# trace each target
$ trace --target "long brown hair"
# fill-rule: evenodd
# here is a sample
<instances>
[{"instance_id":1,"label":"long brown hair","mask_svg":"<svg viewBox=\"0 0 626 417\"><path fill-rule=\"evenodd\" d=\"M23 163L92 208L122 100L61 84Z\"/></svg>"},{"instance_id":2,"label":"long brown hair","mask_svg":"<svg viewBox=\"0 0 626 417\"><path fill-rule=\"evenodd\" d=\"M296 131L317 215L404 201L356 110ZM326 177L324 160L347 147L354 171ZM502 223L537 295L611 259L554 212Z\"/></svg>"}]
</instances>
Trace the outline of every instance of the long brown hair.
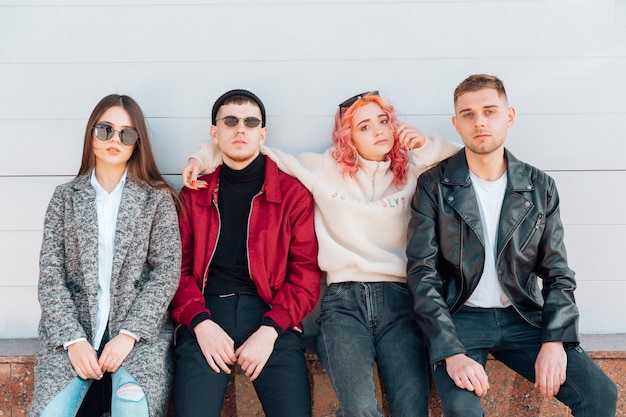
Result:
<instances>
[{"instance_id":1,"label":"long brown hair","mask_svg":"<svg viewBox=\"0 0 626 417\"><path fill-rule=\"evenodd\" d=\"M95 156L93 148L93 128L102 115L111 107L118 106L124 109L128 114L134 128L138 133L139 139L134 146L133 152L128 162L128 174L137 182L158 189L167 189L171 194L178 209L180 205L177 193L165 180L158 169L151 147L147 127L143 113L137 102L127 95L111 94L100 100L93 110L88 120L85 131L81 165L76 177L90 173L95 167Z\"/></svg>"}]
</instances>

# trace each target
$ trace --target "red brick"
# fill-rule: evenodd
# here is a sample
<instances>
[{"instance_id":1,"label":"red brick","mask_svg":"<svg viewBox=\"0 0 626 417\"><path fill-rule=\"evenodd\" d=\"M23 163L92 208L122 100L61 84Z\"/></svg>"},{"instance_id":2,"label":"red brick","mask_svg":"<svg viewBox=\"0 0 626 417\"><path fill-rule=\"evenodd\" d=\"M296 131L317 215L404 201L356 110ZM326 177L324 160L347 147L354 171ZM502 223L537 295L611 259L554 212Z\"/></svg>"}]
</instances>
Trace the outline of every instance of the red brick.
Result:
<instances>
[{"instance_id":1,"label":"red brick","mask_svg":"<svg viewBox=\"0 0 626 417\"><path fill-rule=\"evenodd\" d=\"M537 417L572 417L566 407L553 399L544 399L530 383L498 362L490 358L487 365L487 372L490 378L491 388L489 392L482 400L486 415L494 416ZM10 354L2 348L5 341L0 340L0 417L25 417L31 400L33 381L32 371L34 359L32 354L20 354L18 350ZM247 417L264 416L251 383L240 369L236 369L229 383L221 417L243 416ZM325 370L313 354L308 353L307 360L313 397L313 417L333 417L338 406L338 402ZM619 396L616 417L626 417L626 351L608 350L591 351L590 355L618 386ZM443 417L440 401L433 387L429 404L429 417ZM388 415L384 392L376 378L378 399L382 402L385 415ZM26 341L20 344L10 343L11 349L16 350L15 346L28 348ZM626 349L626 343L617 343L616 346ZM626 338L623 334L618 337Z\"/></svg>"}]
</instances>

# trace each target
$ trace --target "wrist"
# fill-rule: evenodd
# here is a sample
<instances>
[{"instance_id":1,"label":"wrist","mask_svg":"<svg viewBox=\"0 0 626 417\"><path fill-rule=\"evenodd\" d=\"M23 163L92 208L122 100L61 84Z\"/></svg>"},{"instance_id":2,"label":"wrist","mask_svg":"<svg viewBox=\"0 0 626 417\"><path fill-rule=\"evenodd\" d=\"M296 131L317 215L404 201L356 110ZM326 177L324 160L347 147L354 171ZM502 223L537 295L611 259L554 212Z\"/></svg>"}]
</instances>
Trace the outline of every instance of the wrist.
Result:
<instances>
[{"instance_id":1,"label":"wrist","mask_svg":"<svg viewBox=\"0 0 626 417\"><path fill-rule=\"evenodd\" d=\"M115 339L116 339L120 342L132 344L133 347L136 343L136 339L133 337L127 334L123 333L119 333L118 336L110 340L109 342Z\"/></svg>"},{"instance_id":2,"label":"wrist","mask_svg":"<svg viewBox=\"0 0 626 417\"><path fill-rule=\"evenodd\" d=\"M262 320L261 325L273 328L276 332L279 337L282 333L283 331L282 329L275 321L268 317L266 317Z\"/></svg>"},{"instance_id":3,"label":"wrist","mask_svg":"<svg viewBox=\"0 0 626 417\"><path fill-rule=\"evenodd\" d=\"M279 334L275 327L274 327L270 325L264 325L266 324L259 326L259 330L266 332L276 337L276 339L278 338Z\"/></svg>"}]
</instances>

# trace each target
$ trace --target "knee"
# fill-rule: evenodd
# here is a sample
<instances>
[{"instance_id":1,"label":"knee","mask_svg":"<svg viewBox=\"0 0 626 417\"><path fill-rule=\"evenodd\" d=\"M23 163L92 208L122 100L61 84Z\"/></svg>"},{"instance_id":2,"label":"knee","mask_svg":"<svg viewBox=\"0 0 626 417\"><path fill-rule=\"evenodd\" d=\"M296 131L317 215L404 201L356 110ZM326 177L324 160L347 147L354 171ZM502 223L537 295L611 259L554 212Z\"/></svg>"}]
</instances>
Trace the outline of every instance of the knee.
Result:
<instances>
[{"instance_id":1,"label":"knee","mask_svg":"<svg viewBox=\"0 0 626 417\"><path fill-rule=\"evenodd\" d=\"M606 389L607 395L607 401L611 403L615 404L617 403L618 395L618 390L616 384L611 380L607 377L608 380Z\"/></svg>"},{"instance_id":2,"label":"knee","mask_svg":"<svg viewBox=\"0 0 626 417\"><path fill-rule=\"evenodd\" d=\"M352 406L354 407L348 406L347 407L341 406L335 415L345 417L374 417L383 416L382 412L378 406L370 406L358 405Z\"/></svg>"},{"instance_id":3,"label":"knee","mask_svg":"<svg viewBox=\"0 0 626 417\"><path fill-rule=\"evenodd\" d=\"M480 403L480 397L473 392L458 388L452 388L452 393L457 395L451 395L445 394L442 396L439 390L442 403L444 414L447 417L483 417L485 415Z\"/></svg>"},{"instance_id":4,"label":"knee","mask_svg":"<svg viewBox=\"0 0 626 417\"><path fill-rule=\"evenodd\" d=\"M601 384L601 388L597 390L597 395L595 399L597 410L596 416L614 416L616 411L616 407L618 398L618 392L616 384L611 380L607 376L605 383Z\"/></svg>"},{"instance_id":5,"label":"knee","mask_svg":"<svg viewBox=\"0 0 626 417\"><path fill-rule=\"evenodd\" d=\"M462 404L456 403L451 404L444 404L443 407L445 416L456 417L484 417L485 415L481 407L472 407L468 408Z\"/></svg>"},{"instance_id":6,"label":"knee","mask_svg":"<svg viewBox=\"0 0 626 417\"><path fill-rule=\"evenodd\" d=\"M616 408L618 396L618 391L615 383L603 374L601 378L590 378L591 385L580 387L571 393L571 404L566 400L559 399L570 407L573 415L600 417L614 417L616 412Z\"/></svg>"},{"instance_id":7,"label":"knee","mask_svg":"<svg viewBox=\"0 0 626 417\"><path fill-rule=\"evenodd\" d=\"M119 387L116 393L119 398L130 401L139 401L143 399L145 395L143 389L138 385L133 383L129 383Z\"/></svg>"}]
</instances>

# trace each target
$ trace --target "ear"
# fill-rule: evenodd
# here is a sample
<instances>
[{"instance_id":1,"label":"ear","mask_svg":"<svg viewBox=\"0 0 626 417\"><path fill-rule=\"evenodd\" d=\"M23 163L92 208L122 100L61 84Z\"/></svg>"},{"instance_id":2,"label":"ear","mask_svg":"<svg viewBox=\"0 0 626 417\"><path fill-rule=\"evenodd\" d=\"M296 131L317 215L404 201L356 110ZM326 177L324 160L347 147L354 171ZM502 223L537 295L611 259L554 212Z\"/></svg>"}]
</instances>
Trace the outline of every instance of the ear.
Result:
<instances>
[{"instance_id":1,"label":"ear","mask_svg":"<svg viewBox=\"0 0 626 417\"><path fill-rule=\"evenodd\" d=\"M218 145L217 131L217 127L215 125L211 125L210 130L210 136L214 144Z\"/></svg>"},{"instance_id":2,"label":"ear","mask_svg":"<svg viewBox=\"0 0 626 417\"><path fill-rule=\"evenodd\" d=\"M261 129L260 136L259 146L261 146L264 144L266 137L266 127L264 127Z\"/></svg>"},{"instance_id":3,"label":"ear","mask_svg":"<svg viewBox=\"0 0 626 417\"><path fill-rule=\"evenodd\" d=\"M515 109L513 107L509 107L508 110L508 120L507 127L511 128L510 127L513 125L515 119L516 113Z\"/></svg>"},{"instance_id":4,"label":"ear","mask_svg":"<svg viewBox=\"0 0 626 417\"><path fill-rule=\"evenodd\" d=\"M452 116L451 119L452 123L455 128L456 131L459 132L457 125L457 119L456 115Z\"/></svg>"}]
</instances>

